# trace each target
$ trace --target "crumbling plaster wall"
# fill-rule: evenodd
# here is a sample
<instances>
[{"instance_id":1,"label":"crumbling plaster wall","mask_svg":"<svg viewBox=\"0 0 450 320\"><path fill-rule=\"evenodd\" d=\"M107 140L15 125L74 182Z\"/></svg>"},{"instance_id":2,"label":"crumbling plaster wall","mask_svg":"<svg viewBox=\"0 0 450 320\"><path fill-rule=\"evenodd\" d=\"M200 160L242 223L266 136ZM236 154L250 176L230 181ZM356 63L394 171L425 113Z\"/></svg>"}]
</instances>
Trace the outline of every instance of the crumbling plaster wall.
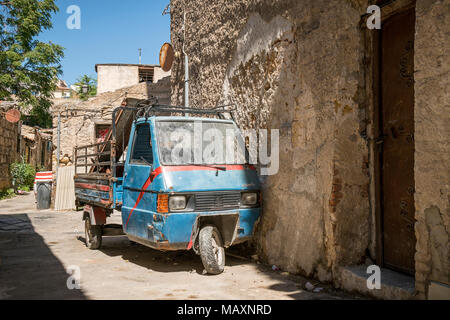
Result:
<instances>
[{"instance_id":1,"label":"crumbling plaster wall","mask_svg":"<svg viewBox=\"0 0 450 320\"><path fill-rule=\"evenodd\" d=\"M449 112L450 62L450 53L448 41L450 32L450 4L444 1L418 0L416 4L415 74L415 177L416 191L415 195L416 215L417 222L415 226L417 240L415 260L416 272L416 289L422 297L426 297L430 279L436 281L450 285L449 262L449 218L450 146L449 142L450 124Z\"/></svg>"},{"instance_id":2,"label":"crumbling plaster wall","mask_svg":"<svg viewBox=\"0 0 450 320\"><path fill-rule=\"evenodd\" d=\"M263 217L257 233L259 252L270 263L276 264L289 271L317 276L321 280L331 280L336 266L361 262L369 245L370 214L368 194L367 145L361 134L364 129L365 114L362 108L364 77L362 70L363 46L362 35L358 25L367 7L365 1L216 1L212 2L171 0L171 25L172 43L177 51L181 51L181 31L183 11L187 11L187 37L186 50L190 58L190 105L212 107L218 104L232 102L238 104L237 119L240 128L271 128L280 130L280 169L276 175L264 177ZM172 104L183 104L183 61L177 59L172 70Z\"/></svg>"}]
</instances>

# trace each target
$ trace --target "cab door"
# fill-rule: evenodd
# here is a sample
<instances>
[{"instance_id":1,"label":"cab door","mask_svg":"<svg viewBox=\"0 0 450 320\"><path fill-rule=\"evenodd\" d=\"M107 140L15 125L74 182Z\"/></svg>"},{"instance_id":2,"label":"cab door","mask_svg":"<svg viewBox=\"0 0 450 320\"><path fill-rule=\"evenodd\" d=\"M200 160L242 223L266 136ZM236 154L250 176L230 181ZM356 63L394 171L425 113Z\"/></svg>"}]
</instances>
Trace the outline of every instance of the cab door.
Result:
<instances>
[{"instance_id":1,"label":"cab door","mask_svg":"<svg viewBox=\"0 0 450 320\"><path fill-rule=\"evenodd\" d=\"M151 191L150 186L151 182L150 175L152 171L153 161L152 138L151 140L150 120L133 125L129 143L130 146L125 165L125 170L123 186L124 186L122 214L123 228L126 233L137 237L152 241L152 232L149 232L149 227L152 222L152 209L154 209L154 195Z\"/></svg>"}]
</instances>

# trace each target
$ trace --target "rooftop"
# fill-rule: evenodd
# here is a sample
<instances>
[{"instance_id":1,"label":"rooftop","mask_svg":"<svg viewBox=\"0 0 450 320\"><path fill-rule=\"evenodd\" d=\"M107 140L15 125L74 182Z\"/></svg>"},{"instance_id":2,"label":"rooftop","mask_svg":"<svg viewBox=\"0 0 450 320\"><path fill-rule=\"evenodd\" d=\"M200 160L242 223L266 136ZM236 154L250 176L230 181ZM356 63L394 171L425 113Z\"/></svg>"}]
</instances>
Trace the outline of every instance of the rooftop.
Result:
<instances>
[{"instance_id":1,"label":"rooftop","mask_svg":"<svg viewBox=\"0 0 450 320\"><path fill-rule=\"evenodd\" d=\"M100 66L134 66L151 68L154 67L160 67L160 65L150 64L130 64L112 63L106 63L104 64L96 64L95 66L95 70L97 73L97 67Z\"/></svg>"}]
</instances>

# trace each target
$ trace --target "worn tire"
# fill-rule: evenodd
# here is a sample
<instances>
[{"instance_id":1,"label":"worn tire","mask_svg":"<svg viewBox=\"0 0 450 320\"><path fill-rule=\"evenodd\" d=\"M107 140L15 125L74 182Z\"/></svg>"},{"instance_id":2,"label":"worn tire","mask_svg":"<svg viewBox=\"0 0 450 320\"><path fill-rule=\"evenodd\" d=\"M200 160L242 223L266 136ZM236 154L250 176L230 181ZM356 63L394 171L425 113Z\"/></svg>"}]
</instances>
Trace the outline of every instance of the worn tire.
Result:
<instances>
[{"instance_id":1,"label":"worn tire","mask_svg":"<svg viewBox=\"0 0 450 320\"><path fill-rule=\"evenodd\" d=\"M101 226L94 225L91 225L90 217L88 215L85 220L85 243L88 248L92 250L98 249L101 247L102 241L102 230Z\"/></svg>"},{"instance_id":2,"label":"worn tire","mask_svg":"<svg viewBox=\"0 0 450 320\"><path fill-rule=\"evenodd\" d=\"M222 238L217 228L213 226L209 225L202 228L199 233L199 249L202 262L207 272L214 275L222 273L224 271L225 259L225 253Z\"/></svg>"}]
</instances>

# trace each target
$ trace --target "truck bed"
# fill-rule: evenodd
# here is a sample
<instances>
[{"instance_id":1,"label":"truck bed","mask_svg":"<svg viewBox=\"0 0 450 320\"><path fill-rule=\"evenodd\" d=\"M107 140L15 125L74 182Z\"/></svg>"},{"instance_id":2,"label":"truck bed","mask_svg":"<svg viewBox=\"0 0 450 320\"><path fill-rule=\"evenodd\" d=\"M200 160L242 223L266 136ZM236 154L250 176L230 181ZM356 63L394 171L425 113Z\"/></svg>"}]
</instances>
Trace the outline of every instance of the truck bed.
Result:
<instances>
[{"instance_id":1,"label":"truck bed","mask_svg":"<svg viewBox=\"0 0 450 320\"><path fill-rule=\"evenodd\" d=\"M90 145L83 146L75 148L74 152L75 158L75 175L74 179L75 185L75 194L77 205L91 204L90 205L103 207L109 209L119 209L122 205L122 199L123 163L117 161L122 155L127 146L131 127L134 116L133 110L120 110L117 115L115 120L116 136L113 138L111 127L106 136L105 141Z\"/></svg>"},{"instance_id":2,"label":"truck bed","mask_svg":"<svg viewBox=\"0 0 450 320\"><path fill-rule=\"evenodd\" d=\"M75 160L74 164L76 169L74 178L75 188L75 196L77 205L80 206L87 204L102 207L108 209L115 209L121 207L122 203L122 177L113 177L113 167L123 168L120 163L113 163L111 153L114 148L111 149L111 140L103 142L75 148ZM103 151L108 144L108 151Z\"/></svg>"},{"instance_id":3,"label":"truck bed","mask_svg":"<svg viewBox=\"0 0 450 320\"><path fill-rule=\"evenodd\" d=\"M78 204L89 204L103 207L108 208L112 208L113 203L113 188L111 178L107 177L103 177L92 174L84 174L80 175L76 175L74 179L75 185L75 196Z\"/></svg>"}]
</instances>

